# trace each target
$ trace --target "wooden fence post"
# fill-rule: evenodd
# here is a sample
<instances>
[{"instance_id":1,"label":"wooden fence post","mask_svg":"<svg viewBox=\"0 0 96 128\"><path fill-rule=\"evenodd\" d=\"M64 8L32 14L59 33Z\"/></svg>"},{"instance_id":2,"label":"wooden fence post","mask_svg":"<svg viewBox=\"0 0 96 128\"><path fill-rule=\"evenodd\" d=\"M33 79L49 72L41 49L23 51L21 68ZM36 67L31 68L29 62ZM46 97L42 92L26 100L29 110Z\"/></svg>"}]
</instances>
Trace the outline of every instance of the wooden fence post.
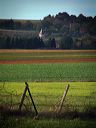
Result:
<instances>
[{"instance_id":1,"label":"wooden fence post","mask_svg":"<svg viewBox=\"0 0 96 128\"><path fill-rule=\"evenodd\" d=\"M36 113L36 115L38 115L38 111L37 110L34 102L32 96L27 82L25 82L26 86L23 94L21 100L19 107L19 111L21 111L22 106L26 95L27 89L29 94L29 95L33 105Z\"/></svg>"},{"instance_id":2,"label":"wooden fence post","mask_svg":"<svg viewBox=\"0 0 96 128\"><path fill-rule=\"evenodd\" d=\"M62 97L58 110L58 114L61 112L63 104L67 94L69 88L69 84L67 85Z\"/></svg>"},{"instance_id":3,"label":"wooden fence post","mask_svg":"<svg viewBox=\"0 0 96 128\"><path fill-rule=\"evenodd\" d=\"M34 109L36 113L37 116L38 114L38 113L34 102L32 96L27 82L25 82L25 83L27 87L28 92L31 99L32 103L34 107Z\"/></svg>"},{"instance_id":4,"label":"wooden fence post","mask_svg":"<svg viewBox=\"0 0 96 128\"><path fill-rule=\"evenodd\" d=\"M27 84L24 91L24 92L22 96L21 101L19 106L19 110L20 112L24 101L24 100L28 86Z\"/></svg>"}]
</instances>

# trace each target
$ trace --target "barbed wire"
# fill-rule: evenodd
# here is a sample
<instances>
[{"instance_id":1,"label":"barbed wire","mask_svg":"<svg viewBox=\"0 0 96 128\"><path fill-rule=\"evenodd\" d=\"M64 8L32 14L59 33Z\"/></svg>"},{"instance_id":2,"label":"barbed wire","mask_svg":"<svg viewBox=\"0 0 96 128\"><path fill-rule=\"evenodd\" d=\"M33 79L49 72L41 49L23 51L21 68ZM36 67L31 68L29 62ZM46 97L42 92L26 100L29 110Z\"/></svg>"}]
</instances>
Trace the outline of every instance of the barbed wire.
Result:
<instances>
[{"instance_id":1,"label":"barbed wire","mask_svg":"<svg viewBox=\"0 0 96 128\"><path fill-rule=\"evenodd\" d=\"M53 94L48 94L38 93L40 94L36 93L32 93L33 98L35 102L35 105L38 107L36 108L40 110L38 111L46 111L44 110L49 111L56 112L60 103L62 96L63 95L57 95L57 96ZM6 85L5 81L0 87L0 91L2 92L0 95L0 107L2 106L11 110L18 110L19 105L21 100L22 94L17 94L17 92L11 92L7 91L5 84ZM84 107L86 108L86 106L90 105L90 100L92 97L91 95L88 97L89 101L86 102L86 99L82 105L79 100L79 103L76 103L74 100L74 96L69 97L68 95L66 99L65 102L65 103L63 107L63 111L65 111L66 108L67 111L72 110L70 111L75 110ZM23 105L23 108L21 108L27 111L28 110L32 111L33 110L32 107L32 102L31 104L30 99L28 95L26 95L25 98ZM94 91L96 92L96 88ZM48 88L49 90L51 89L49 88ZM74 86L73 88L75 88ZM72 100L72 102L70 101ZM71 100L70 99L71 97Z\"/></svg>"}]
</instances>

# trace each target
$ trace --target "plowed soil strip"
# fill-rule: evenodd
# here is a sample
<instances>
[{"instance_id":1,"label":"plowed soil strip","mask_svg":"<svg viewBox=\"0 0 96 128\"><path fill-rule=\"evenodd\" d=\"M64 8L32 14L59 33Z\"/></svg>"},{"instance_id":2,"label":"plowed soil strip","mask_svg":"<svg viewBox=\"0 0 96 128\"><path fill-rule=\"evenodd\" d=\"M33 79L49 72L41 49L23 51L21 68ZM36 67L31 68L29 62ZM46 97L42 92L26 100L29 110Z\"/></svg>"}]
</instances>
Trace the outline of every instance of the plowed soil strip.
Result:
<instances>
[{"instance_id":1,"label":"plowed soil strip","mask_svg":"<svg viewBox=\"0 0 96 128\"><path fill-rule=\"evenodd\" d=\"M96 53L96 50L14 50L16 49L12 50L13 49L9 50L4 49L2 50L1 48L0 53L15 53L13 52L18 53L35 53L33 52L40 53L38 52L43 53L41 52L48 53L53 52L54 53L59 52L60 53L64 52L65 53Z\"/></svg>"},{"instance_id":2,"label":"plowed soil strip","mask_svg":"<svg viewBox=\"0 0 96 128\"><path fill-rule=\"evenodd\" d=\"M4 60L6 61L0 61L0 64L29 64L42 63L74 63L87 62L96 62L96 59L74 59L76 60L72 59L66 59L62 60L16 60L12 61L14 60L8 61Z\"/></svg>"}]
</instances>

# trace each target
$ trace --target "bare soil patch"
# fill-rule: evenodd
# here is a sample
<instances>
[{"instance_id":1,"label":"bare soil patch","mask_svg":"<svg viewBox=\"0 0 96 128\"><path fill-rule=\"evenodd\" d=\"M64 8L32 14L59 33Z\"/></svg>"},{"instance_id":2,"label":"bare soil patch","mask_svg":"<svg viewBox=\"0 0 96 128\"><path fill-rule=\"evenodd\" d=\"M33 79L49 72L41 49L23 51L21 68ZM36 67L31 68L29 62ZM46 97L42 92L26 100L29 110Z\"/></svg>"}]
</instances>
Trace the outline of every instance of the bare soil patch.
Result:
<instances>
[{"instance_id":1,"label":"bare soil patch","mask_svg":"<svg viewBox=\"0 0 96 128\"><path fill-rule=\"evenodd\" d=\"M74 63L87 62L96 62L96 59L89 59L91 58L87 59L80 59L76 58L78 59L67 59L61 60L63 59L59 60L53 60L55 59L51 60L17 60L5 61L7 60L3 61L0 61L0 64L29 64L42 63Z\"/></svg>"}]
</instances>

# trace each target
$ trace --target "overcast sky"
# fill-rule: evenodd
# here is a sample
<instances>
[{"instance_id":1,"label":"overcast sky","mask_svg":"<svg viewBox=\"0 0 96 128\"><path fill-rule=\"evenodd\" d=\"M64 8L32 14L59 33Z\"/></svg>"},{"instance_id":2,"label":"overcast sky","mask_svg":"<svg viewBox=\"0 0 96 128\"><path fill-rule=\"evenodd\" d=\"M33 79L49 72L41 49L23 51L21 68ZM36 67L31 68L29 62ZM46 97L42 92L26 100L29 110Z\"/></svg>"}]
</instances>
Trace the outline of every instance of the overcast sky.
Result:
<instances>
[{"instance_id":1,"label":"overcast sky","mask_svg":"<svg viewBox=\"0 0 96 128\"><path fill-rule=\"evenodd\" d=\"M86 16L94 16L92 17L96 16L96 0L0 0L0 19L11 19L9 18L16 19L43 19L43 17L49 15L47 14L55 15L59 13L60 12L66 12L71 15L72 14L76 15L77 16L82 13L83 14Z\"/></svg>"}]
</instances>

